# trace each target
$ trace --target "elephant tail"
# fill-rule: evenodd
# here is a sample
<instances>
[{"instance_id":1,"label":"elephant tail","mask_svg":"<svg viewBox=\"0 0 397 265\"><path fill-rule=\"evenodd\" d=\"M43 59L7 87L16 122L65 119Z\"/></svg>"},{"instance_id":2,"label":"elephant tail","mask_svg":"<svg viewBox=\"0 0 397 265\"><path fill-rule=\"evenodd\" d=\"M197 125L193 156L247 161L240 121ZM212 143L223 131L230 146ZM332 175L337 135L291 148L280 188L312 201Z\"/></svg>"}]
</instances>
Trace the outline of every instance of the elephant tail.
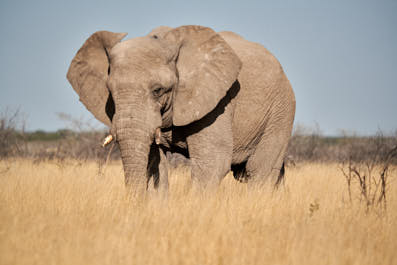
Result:
<instances>
[{"instance_id":1,"label":"elephant tail","mask_svg":"<svg viewBox=\"0 0 397 265\"><path fill-rule=\"evenodd\" d=\"M283 161L282 167L281 167L279 175L275 184L275 188L278 188L280 184L284 182L285 172L285 162Z\"/></svg>"}]
</instances>

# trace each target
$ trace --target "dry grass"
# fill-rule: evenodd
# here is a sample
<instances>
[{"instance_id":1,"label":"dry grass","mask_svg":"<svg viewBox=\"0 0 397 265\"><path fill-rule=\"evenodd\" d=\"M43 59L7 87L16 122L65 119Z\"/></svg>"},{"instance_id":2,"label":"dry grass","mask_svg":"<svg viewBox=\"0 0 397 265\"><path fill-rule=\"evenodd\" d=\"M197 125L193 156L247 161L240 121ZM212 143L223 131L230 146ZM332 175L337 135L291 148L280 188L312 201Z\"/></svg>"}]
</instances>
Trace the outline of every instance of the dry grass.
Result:
<instances>
[{"instance_id":1,"label":"dry grass","mask_svg":"<svg viewBox=\"0 0 397 265\"><path fill-rule=\"evenodd\" d=\"M167 202L152 198L144 202L132 202L125 197L121 163L110 164L101 175L95 162L80 164L74 160L60 164L49 162L34 165L30 160L0 161L0 264L7 264L315 264L397 264L397 185L392 181L390 188L387 215L372 211L368 213L358 203L350 205L347 200L345 179L336 165L311 164L287 169L287 180L284 188L278 191L248 189L245 184L238 183L229 175L224 180L218 193L207 198L194 196L189 191L189 175L186 169L174 170L170 177L170 194ZM396 180L396 173L391 177Z\"/></svg>"}]
</instances>

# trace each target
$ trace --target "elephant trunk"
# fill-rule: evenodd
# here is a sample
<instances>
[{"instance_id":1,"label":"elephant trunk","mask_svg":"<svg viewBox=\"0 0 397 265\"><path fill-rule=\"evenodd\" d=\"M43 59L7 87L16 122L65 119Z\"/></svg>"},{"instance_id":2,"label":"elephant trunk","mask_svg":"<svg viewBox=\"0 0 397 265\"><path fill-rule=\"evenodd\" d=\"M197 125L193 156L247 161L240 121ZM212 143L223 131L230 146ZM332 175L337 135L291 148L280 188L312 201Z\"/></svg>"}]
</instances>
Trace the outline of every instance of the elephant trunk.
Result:
<instances>
[{"instance_id":1,"label":"elephant trunk","mask_svg":"<svg viewBox=\"0 0 397 265\"><path fill-rule=\"evenodd\" d=\"M125 184L133 190L142 191L146 189L147 182L147 172L148 156L150 149L150 144L147 144L142 141L135 139L122 139L125 137L120 137L119 142L121 154L125 175ZM137 134L132 132L128 134Z\"/></svg>"},{"instance_id":2,"label":"elephant trunk","mask_svg":"<svg viewBox=\"0 0 397 265\"><path fill-rule=\"evenodd\" d=\"M145 121L142 119L142 115L136 115L140 112L130 110L130 108L125 108L121 107L122 111L118 111L114 121L115 123L116 135L120 148L125 177L125 183L130 192L141 194L147 189L147 173L148 157L150 150L150 146L153 140L153 134L148 128Z\"/></svg>"}]
</instances>

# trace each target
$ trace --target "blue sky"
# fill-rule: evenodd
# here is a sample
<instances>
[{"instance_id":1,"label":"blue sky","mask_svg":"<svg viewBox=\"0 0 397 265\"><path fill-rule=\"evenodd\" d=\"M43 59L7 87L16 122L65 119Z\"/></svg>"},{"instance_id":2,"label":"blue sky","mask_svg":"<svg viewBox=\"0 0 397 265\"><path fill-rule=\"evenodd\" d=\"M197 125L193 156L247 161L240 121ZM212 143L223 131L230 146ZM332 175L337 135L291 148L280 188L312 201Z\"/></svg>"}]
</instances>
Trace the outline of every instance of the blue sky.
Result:
<instances>
[{"instance_id":1,"label":"blue sky","mask_svg":"<svg viewBox=\"0 0 397 265\"><path fill-rule=\"evenodd\" d=\"M66 126L64 121L59 120L56 113L61 112L69 114L76 118L93 119L91 115L78 100L77 96L65 78L71 59L89 35L98 30L106 30L129 33L128 38L145 35L159 25L176 26L194 24L209 26L217 31L228 30L235 31L249 40L261 43L279 59L296 93L297 107L295 122L311 126L317 122L323 134L336 135L343 130L360 134L371 134L380 129L390 132L397 128L397 1L348 1L344 0L324 1L218 1L214 0L188 1L73 1L4 1L0 2L0 59L0 78L1 82L0 111L8 107L21 109L27 116L29 130L55 130Z\"/></svg>"}]
</instances>

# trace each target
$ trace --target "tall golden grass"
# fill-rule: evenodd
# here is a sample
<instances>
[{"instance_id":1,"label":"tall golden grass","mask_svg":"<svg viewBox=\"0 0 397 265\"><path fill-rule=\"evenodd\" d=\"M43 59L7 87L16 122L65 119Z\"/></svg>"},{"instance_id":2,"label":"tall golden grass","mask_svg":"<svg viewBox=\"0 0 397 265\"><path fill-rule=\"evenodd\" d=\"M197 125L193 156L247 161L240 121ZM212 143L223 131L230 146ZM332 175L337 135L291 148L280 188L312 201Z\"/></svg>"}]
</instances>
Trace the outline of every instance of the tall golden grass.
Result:
<instances>
[{"instance_id":1,"label":"tall golden grass","mask_svg":"<svg viewBox=\"0 0 397 265\"><path fill-rule=\"evenodd\" d=\"M28 159L0 161L0 264L7 264L318 264L397 264L397 187L395 181L390 184L388 192L388 209L386 213L374 210L366 212L365 207L356 200L351 205L348 201L345 180L336 164L307 164L287 169L285 185L275 193L270 187L262 189L249 188L244 184L236 182L230 174L224 179L218 192L212 196L194 195L189 188L189 173L187 169L181 168L172 171L170 177L170 189L168 201L155 198L140 202L132 201L125 196L121 163L115 162L100 170L95 162L81 163L77 161L34 163ZM391 179L397 179L394 171Z\"/></svg>"}]
</instances>

